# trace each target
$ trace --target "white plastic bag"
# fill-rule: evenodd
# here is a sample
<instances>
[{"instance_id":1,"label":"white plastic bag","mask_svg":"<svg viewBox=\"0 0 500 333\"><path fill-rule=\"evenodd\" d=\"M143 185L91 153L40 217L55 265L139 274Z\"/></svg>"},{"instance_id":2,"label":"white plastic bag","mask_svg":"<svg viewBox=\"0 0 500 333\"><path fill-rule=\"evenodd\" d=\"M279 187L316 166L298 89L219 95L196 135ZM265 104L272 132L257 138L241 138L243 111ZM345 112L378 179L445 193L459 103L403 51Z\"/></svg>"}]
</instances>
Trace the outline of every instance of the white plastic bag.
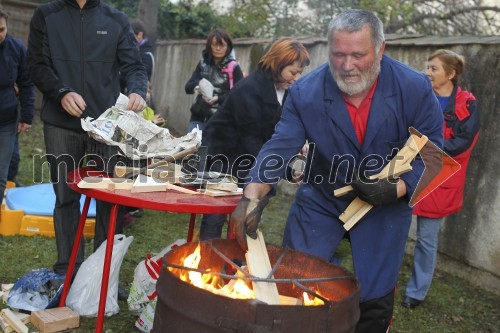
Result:
<instances>
[{"instance_id":1,"label":"white plastic bag","mask_svg":"<svg viewBox=\"0 0 500 333\"><path fill-rule=\"evenodd\" d=\"M107 241L104 241L97 250L84 261L80 267L68 294L66 301L66 305L82 316L97 316L98 311L101 287L105 253ZM114 240L107 295L105 311L105 315L110 316L119 312L119 306L117 301L118 295L118 283L120 267L126 252L130 244L133 240L133 236L127 237L121 234L114 235Z\"/></svg>"},{"instance_id":2,"label":"white plastic bag","mask_svg":"<svg viewBox=\"0 0 500 333\"><path fill-rule=\"evenodd\" d=\"M127 300L130 311L137 314L140 314L150 302L156 298L156 282L159 276L161 269L163 257L171 250L186 243L186 239L180 239L164 248L161 252L154 256L147 254L145 259L138 264L134 272L134 279L130 289L128 300Z\"/></svg>"},{"instance_id":3,"label":"white plastic bag","mask_svg":"<svg viewBox=\"0 0 500 333\"><path fill-rule=\"evenodd\" d=\"M149 303L148 303L145 309L138 318L135 323L135 327L139 329L141 331L147 333L151 332L151 331L153 327L155 312L156 304L157 304L157 300L156 299Z\"/></svg>"}]
</instances>

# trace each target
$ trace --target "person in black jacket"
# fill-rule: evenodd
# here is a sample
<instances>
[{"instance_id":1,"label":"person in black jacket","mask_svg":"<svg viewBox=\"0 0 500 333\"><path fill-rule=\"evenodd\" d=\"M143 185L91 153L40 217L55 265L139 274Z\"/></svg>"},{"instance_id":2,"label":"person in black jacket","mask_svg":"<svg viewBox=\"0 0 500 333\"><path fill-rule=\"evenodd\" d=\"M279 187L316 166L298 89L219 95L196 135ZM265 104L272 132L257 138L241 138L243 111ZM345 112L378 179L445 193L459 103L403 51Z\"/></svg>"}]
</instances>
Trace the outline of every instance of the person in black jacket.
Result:
<instances>
[{"instance_id":1,"label":"person in black jacket","mask_svg":"<svg viewBox=\"0 0 500 333\"><path fill-rule=\"evenodd\" d=\"M283 38L276 41L264 55L258 64L258 68L231 90L224 103L210 119L204 130L203 137L203 145L207 147L207 166L209 170L218 171L229 173L238 178L240 185L246 183L246 177L261 147L271 138L276 124L280 118L282 109L289 86L300 78L305 66L309 65L309 55L305 47L298 41L288 38ZM201 226L200 239L220 238L222 229L225 219L225 215L204 215Z\"/></svg>"},{"instance_id":2,"label":"person in black jacket","mask_svg":"<svg viewBox=\"0 0 500 333\"><path fill-rule=\"evenodd\" d=\"M80 216L79 194L71 190L67 185L67 172L79 167L89 147L89 138L81 126L81 118L91 117L96 118L109 108L114 105L120 93L119 73L125 77L129 100L127 109L137 112L142 111L146 104L147 76L145 68L141 60L138 45L126 15L98 0L57 0L38 6L31 20L27 57L31 77L35 84L43 94L41 118L44 123L44 136L51 177L56 197L54 213L54 224L58 257L53 271L61 275L66 273L72 247ZM94 250L106 239L111 204L97 201L97 211L94 244ZM84 243L82 241L77 259L77 268L83 260ZM116 233L123 233L122 219L117 219Z\"/></svg>"},{"instance_id":3,"label":"person in black jacket","mask_svg":"<svg viewBox=\"0 0 500 333\"><path fill-rule=\"evenodd\" d=\"M146 68L147 73L148 81L151 82L151 78L154 70L154 63L153 46L150 40L146 36L146 31L143 22L139 20L135 20L131 22L131 26L134 32L136 39L138 43L142 61Z\"/></svg>"},{"instance_id":4,"label":"person in black jacket","mask_svg":"<svg viewBox=\"0 0 500 333\"><path fill-rule=\"evenodd\" d=\"M34 113L34 105L35 95L34 86L29 77L26 61L26 50L22 42L7 34L8 30L7 24L8 14L0 8L0 147L0 203L2 202L4 195L9 168L16 141L16 134L30 129ZM18 97L15 89L18 89L21 108L21 118L18 124Z\"/></svg>"},{"instance_id":5,"label":"person in black jacket","mask_svg":"<svg viewBox=\"0 0 500 333\"><path fill-rule=\"evenodd\" d=\"M243 73L239 65L235 60L233 54L233 43L228 33L221 29L214 29L208 35L205 48L202 52L202 57L194 71L185 86L185 92L188 94L194 94L202 79L206 79L213 85L214 89L213 97L209 98L200 94L197 96L196 101L191 108L191 116L187 131L189 132L198 126L201 131L208 120L216 111L219 106L223 104L224 100L232 87L243 78Z\"/></svg>"}]
</instances>

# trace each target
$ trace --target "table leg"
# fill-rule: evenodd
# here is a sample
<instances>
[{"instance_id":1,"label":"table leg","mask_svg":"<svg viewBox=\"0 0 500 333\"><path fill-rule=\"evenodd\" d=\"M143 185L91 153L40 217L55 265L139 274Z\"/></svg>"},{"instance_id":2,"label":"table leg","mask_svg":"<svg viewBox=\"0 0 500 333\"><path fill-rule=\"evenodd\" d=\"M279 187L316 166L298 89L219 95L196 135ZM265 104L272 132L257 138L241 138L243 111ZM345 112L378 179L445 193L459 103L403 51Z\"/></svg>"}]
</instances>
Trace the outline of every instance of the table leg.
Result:
<instances>
[{"instance_id":1,"label":"table leg","mask_svg":"<svg viewBox=\"0 0 500 333\"><path fill-rule=\"evenodd\" d=\"M103 273L101 287L97 320L96 327L96 332L101 333L103 330L106 302L107 296L111 262L114 239L114 236L116 228L116 221L118 209L118 204L113 204L111 209L109 222L108 229L106 249L104 261Z\"/></svg>"},{"instance_id":2,"label":"table leg","mask_svg":"<svg viewBox=\"0 0 500 333\"><path fill-rule=\"evenodd\" d=\"M70 286L74 269L79 248L81 241L88 212L90 204L91 198L92 197L86 196L78 227L76 233L68 266L61 296L59 303L59 307L64 307L66 302L67 295L69 291Z\"/></svg>"},{"instance_id":3,"label":"table leg","mask_svg":"<svg viewBox=\"0 0 500 333\"><path fill-rule=\"evenodd\" d=\"M189 227L188 231L187 242L192 242L193 238L194 230L196 215L197 214L192 213L190 217Z\"/></svg>"},{"instance_id":4,"label":"table leg","mask_svg":"<svg viewBox=\"0 0 500 333\"><path fill-rule=\"evenodd\" d=\"M235 239L235 235L231 225L230 222L231 215L227 215L226 217L227 227L227 238L230 239Z\"/></svg>"}]
</instances>

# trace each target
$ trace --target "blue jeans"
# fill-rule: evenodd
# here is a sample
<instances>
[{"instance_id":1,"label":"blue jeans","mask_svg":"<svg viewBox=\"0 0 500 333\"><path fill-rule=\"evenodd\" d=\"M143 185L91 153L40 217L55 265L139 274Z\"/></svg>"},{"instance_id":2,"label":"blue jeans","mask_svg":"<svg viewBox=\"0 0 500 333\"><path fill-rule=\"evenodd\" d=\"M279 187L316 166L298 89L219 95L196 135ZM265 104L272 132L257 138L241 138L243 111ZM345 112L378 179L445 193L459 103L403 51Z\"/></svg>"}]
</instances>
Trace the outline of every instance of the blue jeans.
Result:
<instances>
[{"instance_id":1,"label":"blue jeans","mask_svg":"<svg viewBox=\"0 0 500 333\"><path fill-rule=\"evenodd\" d=\"M9 168L7 179L10 181L15 181L18 173L20 160L19 141L18 139L19 135L18 133L15 137L15 140L14 147L10 163Z\"/></svg>"},{"instance_id":2,"label":"blue jeans","mask_svg":"<svg viewBox=\"0 0 500 333\"><path fill-rule=\"evenodd\" d=\"M221 238L222 233L222 229L227 218L227 215L223 214L205 214L202 218L200 230L200 240L218 239Z\"/></svg>"},{"instance_id":3,"label":"blue jeans","mask_svg":"<svg viewBox=\"0 0 500 333\"><path fill-rule=\"evenodd\" d=\"M406 295L412 298L420 301L424 300L431 284L435 267L438 245L438 237L440 228L444 218L430 218L419 216L417 216L417 236L416 245L414 251L414 265L411 278L406 289Z\"/></svg>"},{"instance_id":4,"label":"blue jeans","mask_svg":"<svg viewBox=\"0 0 500 333\"><path fill-rule=\"evenodd\" d=\"M188 133L192 131L197 125L201 131L202 130L203 130L206 124L206 122L198 121L190 121L188 125Z\"/></svg>"},{"instance_id":5,"label":"blue jeans","mask_svg":"<svg viewBox=\"0 0 500 333\"><path fill-rule=\"evenodd\" d=\"M67 173L82 166L83 160L89 145L89 136L85 133L80 133L46 124L44 124L44 136L46 148L47 159L50 169L50 175L56 198L54 213L54 225L57 250L57 261L53 268L55 273L65 276L80 217L80 194L69 188L67 184ZM107 237L107 230L110 214L111 204L96 200L96 220L94 242L95 251ZM123 209L120 209L116 223L116 233L123 233ZM76 262L77 269L83 261L84 255L84 243L82 240Z\"/></svg>"},{"instance_id":6,"label":"blue jeans","mask_svg":"<svg viewBox=\"0 0 500 333\"><path fill-rule=\"evenodd\" d=\"M2 203L4 196L4 192L6 187L6 183L11 159L13 152L16 138L17 128L17 123L13 122L5 125L0 126L0 204Z\"/></svg>"}]
</instances>

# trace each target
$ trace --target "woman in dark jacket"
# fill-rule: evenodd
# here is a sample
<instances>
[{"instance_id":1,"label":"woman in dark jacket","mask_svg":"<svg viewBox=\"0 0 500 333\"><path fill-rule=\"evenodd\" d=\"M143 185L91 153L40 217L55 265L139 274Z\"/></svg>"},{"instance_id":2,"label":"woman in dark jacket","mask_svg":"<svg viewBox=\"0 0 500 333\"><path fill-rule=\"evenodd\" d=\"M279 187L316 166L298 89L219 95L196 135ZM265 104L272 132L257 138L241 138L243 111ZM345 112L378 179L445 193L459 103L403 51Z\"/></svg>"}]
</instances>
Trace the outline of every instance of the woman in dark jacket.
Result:
<instances>
[{"instance_id":1,"label":"woman in dark jacket","mask_svg":"<svg viewBox=\"0 0 500 333\"><path fill-rule=\"evenodd\" d=\"M441 224L446 216L460 211L462 206L467 167L471 154L479 135L479 115L476 109L476 101L472 93L461 89L457 84L458 80L464 69L464 58L452 51L441 49L432 54L428 59L427 73L444 115L444 151L461 166L459 170L416 205L413 212L417 217L417 239L414 254L414 266L411 278L406 290L406 296L401 304L405 307L413 308L419 305L424 299L430 287L435 266L438 243L438 236Z\"/></svg>"},{"instance_id":2,"label":"woman in dark jacket","mask_svg":"<svg viewBox=\"0 0 500 333\"><path fill-rule=\"evenodd\" d=\"M243 73L240 67L232 55L233 45L230 37L224 30L216 29L210 32L207 38L206 46L202 53L202 57L191 77L184 87L187 94L193 94L203 78L207 80L214 86L214 93L212 99L200 94L191 108L191 116L188 128L188 133L197 126L202 130L208 120L222 103L232 87L235 84L243 78Z\"/></svg>"},{"instance_id":3,"label":"woman in dark jacket","mask_svg":"<svg viewBox=\"0 0 500 333\"><path fill-rule=\"evenodd\" d=\"M244 185L246 176L261 147L271 138L276 124L280 118L282 107L285 101L288 88L293 83L301 76L305 66L309 65L309 54L303 45L299 42L289 38L282 38L274 43L261 59L256 70L236 86L228 95L225 102L206 125L203 135L203 145L208 147L207 162L207 169L229 173L238 178L240 185ZM205 215L202 220L200 239L220 238L222 229L225 219L225 215Z\"/></svg>"}]
</instances>

